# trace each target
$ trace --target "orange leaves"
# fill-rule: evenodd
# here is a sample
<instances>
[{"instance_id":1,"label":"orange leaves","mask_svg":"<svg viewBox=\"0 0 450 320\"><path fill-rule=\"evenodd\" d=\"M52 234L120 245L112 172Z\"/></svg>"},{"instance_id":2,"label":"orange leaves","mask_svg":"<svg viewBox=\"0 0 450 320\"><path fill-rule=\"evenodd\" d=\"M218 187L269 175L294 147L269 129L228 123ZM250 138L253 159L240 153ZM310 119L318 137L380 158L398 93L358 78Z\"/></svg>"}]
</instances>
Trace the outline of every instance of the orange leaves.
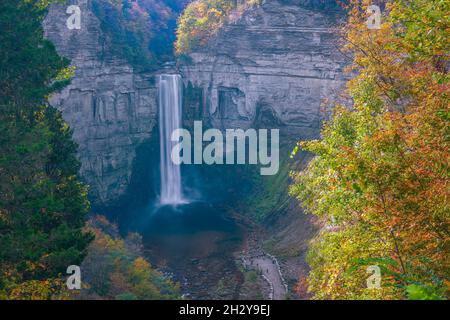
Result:
<instances>
[{"instance_id":1,"label":"orange leaves","mask_svg":"<svg viewBox=\"0 0 450 320\"><path fill-rule=\"evenodd\" d=\"M247 8L253 5L259 4L259 0L246 0L238 3L227 0L195 0L188 5L181 16L178 21L177 36L175 47L177 54L187 54L199 45L205 45L224 25L230 21L236 20Z\"/></svg>"},{"instance_id":2,"label":"orange leaves","mask_svg":"<svg viewBox=\"0 0 450 320\"><path fill-rule=\"evenodd\" d=\"M297 184L292 190L308 211L332 223L333 227L322 231L312 244L309 256L312 269L309 279L315 298L402 297L398 291L384 291L379 295L368 294L361 286L363 274L350 270L341 273L337 270L347 269L354 259L390 260L383 271L395 276L383 277L383 283L401 288L412 283L434 288L434 297L440 297L449 277L450 203L450 154L449 150L450 124L448 60L439 52L444 44L432 42L427 34L443 34L442 29L428 33L426 23L413 22L427 13L438 17L447 14L439 1L389 1L387 13L383 18L381 30L368 30L365 24L365 6L369 2L353 0L349 6L350 20L343 32L346 48L354 55L353 68L359 72L348 84L348 91L354 103L350 111L338 106L329 122L324 125L321 141L302 143L301 147L318 155L305 171L295 176ZM418 13L413 9L424 5L428 10ZM421 43L420 49L411 45Z\"/></svg>"},{"instance_id":3,"label":"orange leaves","mask_svg":"<svg viewBox=\"0 0 450 320\"><path fill-rule=\"evenodd\" d=\"M294 288L294 290L302 300L308 298L308 280L306 276L305 275L301 275L300 274L299 279Z\"/></svg>"},{"instance_id":4,"label":"orange leaves","mask_svg":"<svg viewBox=\"0 0 450 320\"><path fill-rule=\"evenodd\" d=\"M84 299L163 299L178 298L178 287L154 268L141 256L142 252L142 237L136 234L130 234L125 240L120 236L116 226L108 221L104 216L95 216L89 220L88 226L88 230L95 233L95 239L90 245L87 256L81 265L88 290L81 290L80 297Z\"/></svg>"},{"instance_id":5,"label":"orange leaves","mask_svg":"<svg viewBox=\"0 0 450 320\"><path fill-rule=\"evenodd\" d=\"M64 292L65 288L65 281L62 279L47 279L43 280L32 280L23 282L15 286L11 291L7 299L16 300L37 300L60 299L68 299L70 295L66 292Z\"/></svg>"}]
</instances>

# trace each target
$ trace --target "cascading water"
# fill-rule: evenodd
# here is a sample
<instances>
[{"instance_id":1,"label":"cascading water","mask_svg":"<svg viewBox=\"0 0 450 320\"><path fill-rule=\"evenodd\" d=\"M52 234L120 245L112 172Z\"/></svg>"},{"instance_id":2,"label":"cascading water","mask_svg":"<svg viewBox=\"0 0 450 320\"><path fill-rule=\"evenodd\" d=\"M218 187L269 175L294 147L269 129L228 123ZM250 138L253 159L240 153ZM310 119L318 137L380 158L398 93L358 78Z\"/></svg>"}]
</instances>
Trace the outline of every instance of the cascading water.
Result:
<instances>
[{"instance_id":1,"label":"cascading water","mask_svg":"<svg viewBox=\"0 0 450 320\"><path fill-rule=\"evenodd\" d=\"M159 117L160 139L160 160L161 184L160 205L174 205L181 204L186 202L182 194L180 166L174 164L171 158L171 150L176 143L171 141L172 132L176 129L181 128L182 102L181 75L172 74L172 75L164 74L159 76Z\"/></svg>"}]
</instances>

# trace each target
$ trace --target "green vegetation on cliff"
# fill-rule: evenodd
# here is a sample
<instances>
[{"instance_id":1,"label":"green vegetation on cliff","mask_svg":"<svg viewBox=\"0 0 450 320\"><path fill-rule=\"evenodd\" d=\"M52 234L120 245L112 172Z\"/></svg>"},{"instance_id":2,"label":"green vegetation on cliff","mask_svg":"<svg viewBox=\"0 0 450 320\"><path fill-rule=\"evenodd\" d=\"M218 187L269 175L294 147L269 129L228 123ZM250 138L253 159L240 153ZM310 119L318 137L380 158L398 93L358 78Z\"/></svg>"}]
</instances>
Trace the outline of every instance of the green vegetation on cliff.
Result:
<instances>
[{"instance_id":1,"label":"green vegetation on cliff","mask_svg":"<svg viewBox=\"0 0 450 320\"><path fill-rule=\"evenodd\" d=\"M230 0L194 0L186 8L178 21L177 32L177 39L175 45L176 54L187 54L194 49L207 43L209 39L215 35L225 23L235 21L250 7L260 4L260 0L246 0L242 1Z\"/></svg>"},{"instance_id":2,"label":"green vegetation on cliff","mask_svg":"<svg viewBox=\"0 0 450 320\"><path fill-rule=\"evenodd\" d=\"M272 215L281 213L287 206L290 199L288 194L289 180L289 173L295 163L290 159L283 152L281 153L279 170L276 175L268 176L261 176L258 169L253 174L252 187L251 192L246 199L246 206L245 210L250 213L251 217L260 222Z\"/></svg>"},{"instance_id":3,"label":"green vegetation on cliff","mask_svg":"<svg viewBox=\"0 0 450 320\"><path fill-rule=\"evenodd\" d=\"M92 9L101 22L101 27L106 37L107 44L111 52L117 56L125 59L136 68L143 70L153 70L158 68L163 63L167 61L173 60L173 44L175 40L176 19L188 0L171 0L167 1L157 0L99 0L92 2Z\"/></svg>"}]
</instances>

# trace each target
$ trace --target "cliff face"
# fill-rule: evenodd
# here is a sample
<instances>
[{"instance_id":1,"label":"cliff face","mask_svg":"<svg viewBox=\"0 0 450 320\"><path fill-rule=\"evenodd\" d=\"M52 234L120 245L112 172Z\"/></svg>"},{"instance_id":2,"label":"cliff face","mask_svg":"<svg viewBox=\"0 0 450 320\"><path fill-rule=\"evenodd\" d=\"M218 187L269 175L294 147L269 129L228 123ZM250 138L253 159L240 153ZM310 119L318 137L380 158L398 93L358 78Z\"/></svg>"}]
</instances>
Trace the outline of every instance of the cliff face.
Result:
<instances>
[{"instance_id":1,"label":"cliff face","mask_svg":"<svg viewBox=\"0 0 450 320\"><path fill-rule=\"evenodd\" d=\"M277 127L289 138L297 139L317 136L323 115L319 110L324 99L333 97L345 80L342 73L344 61L337 51L337 37L332 27L336 25L339 14L332 9L334 1L285 1L267 0L260 6L249 10L236 22L228 25L207 45L190 54L191 63L184 65L181 70L187 86L188 102L185 107L187 116L201 118L209 122L212 127L222 128Z\"/></svg>"},{"instance_id":2,"label":"cliff face","mask_svg":"<svg viewBox=\"0 0 450 320\"><path fill-rule=\"evenodd\" d=\"M61 110L64 118L74 131L73 137L79 145L79 158L82 164L81 175L90 186L90 195L94 204L103 205L110 203L125 193L130 182L137 146L150 137L156 122L157 103L155 81L152 75L138 74L125 60L113 56L108 48L97 17L93 14L90 0L78 0L52 6L44 23L46 35L54 44L61 55L69 58L76 67L75 77L70 85L59 94L52 97L51 104ZM81 10L81 30L69 30L66 25L66 20L70 15L65 13L69 4L78 4Z\"/></svg>"},{"instance_id":3,"label":"cliff face","mask_svg":"<svg viewBox=\"0 0 450 320\"><path fill-rule=\"evenodd\" d=\"M184 115L188 126L193 119L202 119L210 126L222 129L231 128L279 128L286 138L295 140L317 136L323 115L320 110L323 99L332 97L345 80L342 73L344 63L336 48L337 37L331 28L336 24L337 13L321 4L335 1L266 0L263 5L250 10L234 23L226 26L209 44L191 54L192 63L181 66L185 87ZM81 175L90 186L90 196L95 205L109 205L126 194L133 174L133 166L139 146L150 139L157 120L157 91L154 74L142 74L133 69L124 57L117 57L110 46L114 45L102 30L100 22L92 9L92 0L70 0L64 5L52 5L44 24L46 35L55 45L60 54L69 58L76 67L75 77L70 85L51 99L51 104L61 110L65 119L74 130L74 138L79 145L79 157L82 163ZM67 18L66 9L72 3L81 7L81 30L69 30L66 25Z\"/></svg>"}]
</instances>

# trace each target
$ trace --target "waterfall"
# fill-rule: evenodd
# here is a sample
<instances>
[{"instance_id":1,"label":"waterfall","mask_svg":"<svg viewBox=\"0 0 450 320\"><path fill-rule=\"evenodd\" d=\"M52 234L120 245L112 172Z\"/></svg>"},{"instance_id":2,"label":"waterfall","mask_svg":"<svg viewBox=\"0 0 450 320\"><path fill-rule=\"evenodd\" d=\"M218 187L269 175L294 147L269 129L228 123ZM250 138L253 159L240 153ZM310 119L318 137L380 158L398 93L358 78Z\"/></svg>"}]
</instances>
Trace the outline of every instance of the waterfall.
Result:
<instances>
[{"instance_id":1,"label":"waterfall","mask_svg":"<svg viewBox=\"0 0 450 320\"><path fill-rule=\"evenodd\" d=\"M160 204L165 205L174 205L184 203L181 184L181 179L180 166L173 163L171 157L171 152L175 142L171 141L172 132L176 129L181 128L182 96L181 75L170 75L164 74L159 76L159 117L160 139L160 160L161 182Z\"/></svg>"}]
</instances>

